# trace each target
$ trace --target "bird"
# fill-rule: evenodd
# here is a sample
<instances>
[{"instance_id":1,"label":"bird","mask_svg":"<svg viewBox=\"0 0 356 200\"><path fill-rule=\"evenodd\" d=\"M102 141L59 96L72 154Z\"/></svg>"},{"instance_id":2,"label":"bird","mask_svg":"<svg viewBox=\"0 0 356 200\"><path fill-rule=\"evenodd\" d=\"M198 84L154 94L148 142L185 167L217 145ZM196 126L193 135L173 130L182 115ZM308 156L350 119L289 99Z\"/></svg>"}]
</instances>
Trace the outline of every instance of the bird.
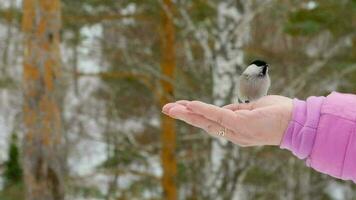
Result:
<instances>
[{"instance_id":1,"label":"bird","mask_svg":"<svg viewBox=\"0 0 356 200\"><path fill-rule=\"evenodd\" d=\"M267 95L271 82L268 72L269 66L265 61L260 60L256 60L251 63L248 66L243 72L239 78L238 83L239 83L238 88L238 96L239 100L243 103L249 103L253 101L255 101L264 96Z\"/></svg>"}]
</instances>

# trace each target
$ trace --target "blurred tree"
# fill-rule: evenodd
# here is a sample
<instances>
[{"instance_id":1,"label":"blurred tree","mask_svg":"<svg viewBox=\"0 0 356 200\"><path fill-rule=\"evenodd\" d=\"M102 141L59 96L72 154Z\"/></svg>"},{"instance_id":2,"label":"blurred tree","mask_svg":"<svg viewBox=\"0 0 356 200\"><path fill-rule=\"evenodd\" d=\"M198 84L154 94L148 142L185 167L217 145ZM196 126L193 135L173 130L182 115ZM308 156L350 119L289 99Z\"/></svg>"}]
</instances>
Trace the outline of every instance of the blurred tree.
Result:
<instances>
[{"instance_id":1,"label":"blurred tree","mask_svg":"<svg viewBox=\"0 0 356 200\"><path fill-rule=\"evenodd\" d=\"M161 58L161 62L160 66L162 75L168 78L170 80L161 80L162 92L160 99L160 107L162 107L174 98L174 85L171 83L174 82L176 62L175 39L174 17L174 5L171 0L164 0L161 6L161 15L160 38L160 42L161 46L160 50ZM164 194L164 199L171 200L175 200L178 198L177 187L177 172L176 149L176 129L175 120L165 115L161 115L161 143L162 147L161 152L161 159L163 171L162 182L162 186Z\"/></svg>"},{"instance_id":2,"label":"blurred tree","mask_svg":"<svg viewBox=\"0 0 356 200\"><path fill-rule=\"evenodd\" d=\"M22 176L23 174L22 168L20 162L20 155L19 151L17 135L14 133L12 133L8 152L8 160L5 162L3 178L4 178L4 187L2 191L0 193L0 199L7 200L11 200L16 199L20 200L24 199L24 188Z\"/></svg>"},{"instance_id":3,"label":"blurred tree","mask_svg":"<svg viewBox=\"0 0 356 200\"><path fill-rule=\"evenodd\" d=\"M11 136L10 144L8 154L8 160L5 164L4 178L4 182L5 188L10 187L13 185L22 183L22 168L20 164L20 156L19 152L17 135L14 132Z\"/></svg>"},{"instance_id":4,"label":"blurred tree","mask_svg":"<svg viewBox=\"0 0 356 200\"><path fill-rule=\"evenodd\" d=\"M256 58L266 59L270 64L273 83L271 93L303 98L312 95L324 95L334 90L351 92L355 90L355 29L354 1L300 1L256 0L252 1L184 0L172 1L173 9L168 11L163 1L147 0L63 0L63 26L62 37L65 55L71 57L66 64L69 68L62 70L75 78L68 85L76 85L76 98L69 92L64 104L71 116L65 128L68 145L65 149L70 159L87 154L86 149L82 151L75 144L95 141L105 145L106 160L89 175L72 175L66 185L70 190L67 195L89 198L124 199L166 199L159 183L162 170L160 166L161 142L159 133L165 133L160 112L161 100L168 101L176 99L197 99L219 105L229 103L234 95L235 80L247 63ZM178 122L175 127L177 146L175 152L177 167L165 167L165 175L173 172L177 176L170 184L181 199L304 199L331 199L328 186L334 183L333 179L313 172L305 167L304 163L275 148L260 148L240 149L235 145L207 137L198 130ZM174 32L174 43L170 43L175 53L175 72L163 73L171 68L163 67L162 58L170 52L164 50L162 18L163 14L170 18ZM14 8L0 7L1 22L5 25L4 37L12 39L3 43L7 46L14 42L21 12ZM99 73L85 73L78 64L90 64L93 59L98 60ZM14 56L12 48L4 48L1 54L4 66L13 66L5 57ZM345 199L353 199L354 187L351 183L337 182L341 188L346 188L348 195ZM98 43L88 45L86 37L91 34L92 28L101 32L94 40ZM98 182L95 177L104 175L106 183ZM43 54L27 51L36 58ZM68 106L80 102L74 109ZM170 87L165 92L164 83ZM1 83L9 83L4 78ZM30 102L40 102L38 98ZM174 145L165 147L175 149ZM88 77L95 79L89 82Z\"/></svg>"},{"instance_id":5,"label":"blurred tree","mask_svg":"<svg viewBox=\"0 0 356 200\"><path fill-rule=\"evenodd\" d=\"M354 28L356 20L356 2L353 0L340 1L330 0L324 1L315 1L299 2L292 5L296 8L292 10L286 15L287 19L284 23L284 31L295 39L301 41L302 46L296 45L293 48L299 47L300 51L294 55L298 55L298 60L303 60L303 62L294 60L294 63L299 63L299 65L306 65L294 71L298 75L294 75L287 88L285 87L283 93L289 93L289 95L309 96L317 92L324 94L334 90L339 89L339 91L348 90L350 83L355 77L350 73L356 70L354 63L355 59L352 49L354 45L350 42L356 37L356 32ZM318 81L323 83L321 88L314 83ZM309 87L309 85L314 85L314 87ZM337 73L333 73L336 69Z\"/></svg>"},{"instance_id":6,"label":"blurred tree","mask_svg":"<svg viewBox=\"0 0 356 200\"><path fill-rule=\"evenodd\" d=\"M31 200L57 200L64 199L64 192L61 162L61 152L62 130L60 109L58 105L59 96L58 96L60 80L61 57L59 48L61 23L60 0L23 0L23 15L22 26L24 34L24 62L23 66L24 106L23 105L25 131L24 146L24 178L26 186L26 199Z\"/></svg>"}]
</instances>

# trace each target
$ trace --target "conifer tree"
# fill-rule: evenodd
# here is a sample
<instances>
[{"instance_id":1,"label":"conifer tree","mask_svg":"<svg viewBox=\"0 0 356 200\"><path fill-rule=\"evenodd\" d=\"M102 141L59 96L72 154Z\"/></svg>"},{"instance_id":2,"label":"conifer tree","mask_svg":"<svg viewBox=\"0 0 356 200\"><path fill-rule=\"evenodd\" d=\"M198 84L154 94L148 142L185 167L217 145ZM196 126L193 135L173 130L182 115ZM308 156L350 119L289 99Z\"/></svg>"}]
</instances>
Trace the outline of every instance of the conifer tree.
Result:
<instances>
[{"instance_id":1,"label":"conifer tree","mask_svg":"<svg viewBox=\"0 0 356 200\"><path fill-rule=\"evenodd\" d=\"M17 184L21 184L22 182L22 173L23 175L22 168L20 162L20 157L19 148L17 142L17 136L14 132L11 137L10 144L8 152L8 159L5 164L4 179L5 184L5 188L7 188Z\"/></svg>"}]
</instances>

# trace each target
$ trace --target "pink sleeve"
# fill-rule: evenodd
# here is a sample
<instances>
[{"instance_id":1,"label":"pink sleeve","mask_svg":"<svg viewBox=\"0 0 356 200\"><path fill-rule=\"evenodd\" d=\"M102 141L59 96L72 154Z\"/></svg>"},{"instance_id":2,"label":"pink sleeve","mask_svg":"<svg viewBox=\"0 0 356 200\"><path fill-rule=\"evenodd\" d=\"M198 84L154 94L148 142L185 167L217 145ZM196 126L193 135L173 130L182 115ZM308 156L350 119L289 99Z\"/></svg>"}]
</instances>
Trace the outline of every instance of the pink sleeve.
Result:
<instances>
[{"instance_id":1,"label":"pink sleeve","mask_svg":"<svg viewBox=\"0 0 356 200\"><path fill-rule=\"evenodd\" d=\"M352 180L356 183L356 95L344 94L334 92L326 97L310 97L305 101L295 99L293 103L294 105L292 118L285 133L280 147L289 150L300 159L305 159L307 165L320 172L328 174L332 176L346 180Z\"/></svg>"}]
</instances>

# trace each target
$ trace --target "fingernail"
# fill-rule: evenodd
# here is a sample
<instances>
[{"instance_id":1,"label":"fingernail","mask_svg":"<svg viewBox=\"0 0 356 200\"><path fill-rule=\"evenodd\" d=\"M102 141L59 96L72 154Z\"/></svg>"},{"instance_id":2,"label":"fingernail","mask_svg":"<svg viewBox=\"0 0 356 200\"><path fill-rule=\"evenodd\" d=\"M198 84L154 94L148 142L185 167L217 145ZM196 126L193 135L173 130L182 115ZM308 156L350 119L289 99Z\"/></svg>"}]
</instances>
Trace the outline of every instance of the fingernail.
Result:
<instances>
[{"instance_id":1,"label":"fingernail","mask_svg":"<svg viewBox=\"0 0 356 200\"><path fill-rule=\"evenodd\" d=\"M168 115L170 114L166 111L164 110L160 111L164 114Z\"/></svg>"},{"instance_id":2,"label":"fingernail","mask_svg":"<svg viewBox=\"0 0 356 200\"><path fill-rule=\"evenodd\" d=\"M176 109L177 108L173 107L171 108L167 111L166 111L168 116L172 118L177 119L177 116Z\"/></svg>"},{"instance_id":3,"label":"fingernail","mask_svg":"<svg viewBox=\"0 0 356 200\"><path fill-rule=\"evenodd\" d=\"M165 105L162 107L162 112L166 114L168 113L172 105L172 103L169 103Z\"/></svg>"}]
</instances>

